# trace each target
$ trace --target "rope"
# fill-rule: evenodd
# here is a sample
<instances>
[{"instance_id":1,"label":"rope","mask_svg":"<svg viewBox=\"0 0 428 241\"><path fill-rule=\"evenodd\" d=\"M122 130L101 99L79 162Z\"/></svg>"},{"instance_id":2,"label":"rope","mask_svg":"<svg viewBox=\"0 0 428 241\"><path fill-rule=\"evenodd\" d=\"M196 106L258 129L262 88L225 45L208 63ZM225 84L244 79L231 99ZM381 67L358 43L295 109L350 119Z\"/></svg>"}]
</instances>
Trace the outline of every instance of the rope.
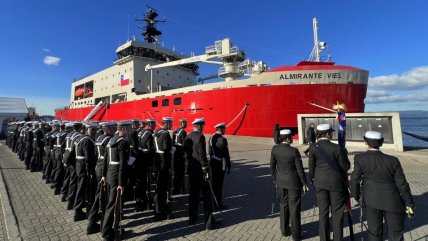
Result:
<instances>
[{"instance_id":1,"label":"rope","mask_svg":"<svg viewBox=\"0 0 428 241\"><path fill-rule=\"evenodd\" d=\"M149 114L152 119L156 119L151 115L150 111L147 110L146 112ZM160 127L162 127L162 125L157 122L155 123Z\"/></svg>"},{"instance_id":2,"label":"rope","mask_svg":"<svg viewBox=\"0 0 428 241\"><path fill-rule=\"evenodd\" d=\"M231 122L227 125L225 126L228 127L238 118L249 105L250 104L245 104L245 106L243 108Z\"/></svg>"}]
</instances>

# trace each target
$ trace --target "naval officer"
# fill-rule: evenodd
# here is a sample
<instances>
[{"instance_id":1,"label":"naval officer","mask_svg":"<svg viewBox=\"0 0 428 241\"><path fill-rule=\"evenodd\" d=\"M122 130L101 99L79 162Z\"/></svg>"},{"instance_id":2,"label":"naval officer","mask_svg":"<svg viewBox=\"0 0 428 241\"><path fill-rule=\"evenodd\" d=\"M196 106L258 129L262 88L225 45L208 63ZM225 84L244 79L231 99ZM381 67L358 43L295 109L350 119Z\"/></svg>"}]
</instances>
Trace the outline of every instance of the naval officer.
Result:
<instances>
[{"instance_id":1,"label":"naval officer","mask_svg":"<svg viewBox=\"0 0 428 241\"><path fill-rule=\"evenodd\" d=\"M187 125L187 118L183 118L179 120L180 127L176 129L173 133L173 144L175 148L174 157L174 166L173 164L174 170L174 194L185 194L185 160L183 147L184 145L184 141L187 135L186 129Z\"/></svg>"},{"instance_id":2,"label":"naval officer","mask_svg":"<svg viewBox=\"0 0 428 241\"><path fill-rule=\"evenodd\" d=\"M298 149L290 146L292 142L292 132L288 129L284 129L280 131L280 136L279 136L281 143L272 147L270 165L272 172L272 177L278 191L280 200L280 229L283 236L290 236L289 225L289 221L291 221L291 232L293 240L301 240L301 198L302 190L305 194L308 190L305 173L303 167L301 156Z\"/></svg>"},{"instance_id":3,"label":"naval officer","mask_svg":"<svg viewBox=\"0 0 428 241\"><path fill-rule=\"evenodd\" d=\"M321 241L325 241L330 240L330 229L329 214L331 209L333 236L333 241L343 240L343 218L345 206L345 200L348 194L347 187L341 177L350 167L350 162L345 152L341 150L340 146L331 142L333 130L330 124L319 124L316 129L316 133L318 141L310 146L308 163L309 165L310 176L315 187L316 199L319 210L319 235Z\"/></svg>"},{"instance_id":4,"label":"naval officer","mask_svg":"<svg viewBox=\"0 0 428 241\"><path fill-rule=\"evenodd\" d=\"M368 224L368 235L370 241L378 241L383 240L383 219L385 219L387 227L389 240L394 241L403 241L404 224L405 212L411 218L414 214L414 203L410 188L405 176L399 160L395 157L382 153L379 149L383 143L383 137L380 132L372 131L367 131L364 136L365 143L369 149L364 153L355 155L354 162L354 169L351 176L351 191L352 195L364 208L365 214Z\"/></svg>"}]
</instances>

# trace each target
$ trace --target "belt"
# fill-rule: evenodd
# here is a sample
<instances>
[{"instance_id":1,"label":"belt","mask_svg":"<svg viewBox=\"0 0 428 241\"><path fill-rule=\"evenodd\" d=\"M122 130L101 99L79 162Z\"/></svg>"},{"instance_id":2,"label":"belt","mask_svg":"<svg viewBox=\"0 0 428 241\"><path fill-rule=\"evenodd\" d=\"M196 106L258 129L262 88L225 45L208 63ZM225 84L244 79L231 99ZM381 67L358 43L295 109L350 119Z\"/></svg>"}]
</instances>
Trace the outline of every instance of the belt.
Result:
<instances>
[{"instance_id":1,"label":"belt","mask_svg":"<svg viewBox=\"0 0 428 241\"><path fill-rule=\"evenodd\" d=\"M163 151L156 151L156 153L163 154L165 152Z\"/></svg>"},{"instance_id":2,"label":"belt","mask_svg":"<svg viewBox=\"0 0 428 241\"><path fill-rule=\"evenodd\" d=\"M54 147L61 147L61 145L54 145Z\"/></svg>"},{"instance_id":3,"label":"belt","mask_svg":"<svg viewBox=\"0 0 428 241\"><path fill-rule=\"evenodd\" d=\"M85 159L85 156L76 156L76 159L80 160Z\"/></svg>"},{"instance_id":4,"label":"belt","mask_svg":"<svg viewBox=\"0 0 428 241\"><path fill-rule=\"evenodd\" d=\"M37 141L37 138L33 138L33 140Z\"/></svg>"},{"instance_id":5,"label":"belt","mask_svg":"<svg viewBox=\"0 0 428 241\"><path fill-rule=\"evenodd\" d=\"M98 156L100 157L98 158L103 160L105 157L103 156Z\"/></svg>"},{"instance_id":6,"label":"belt","mask_svg":"<svg viewBox=\"0 0 428 241\"><path fill-rule=\"evenodd\" d=\"M70 151L72 149L70 148L66 148L64 149Z\"/></svg>"},{"instance_id":7,"label":"belt","mask_svg":"<svg viewBox=\"0 0 428 241\"><path fill-rule=\"evenodd\" d=\"M144 152L149 152L149 149L139 148L138 149Z\"/></svg>"},{"instance_id":8,"label":"belt","mask_svg":"<svg viewBox=\"0 0 428 241\"><path fill-rule=\"evenodd\" d=\"M110 160L109 165L118 165L121 163L117 162L111 161Z\"/></svg>"},{"instance_id":9,"label":"belt","mask_svg":"<svg viewBox=\"0 0 428 241\"><path fill-rule=\"evenodd\" d=\"M180 143L176 143L173 145L178 146L182 146L182 144Z\"/></svg>"},{"instance_id":10,"label":"belt","mask_svg":"<svg viewBox=\"0 0 428 241\"><path fill-rule=\"evenodd\" d=\"M213 155L210 157L216 160L221 161L224 159L222 158L220 158L214 155Z\"/></svg>"}]
</instances>

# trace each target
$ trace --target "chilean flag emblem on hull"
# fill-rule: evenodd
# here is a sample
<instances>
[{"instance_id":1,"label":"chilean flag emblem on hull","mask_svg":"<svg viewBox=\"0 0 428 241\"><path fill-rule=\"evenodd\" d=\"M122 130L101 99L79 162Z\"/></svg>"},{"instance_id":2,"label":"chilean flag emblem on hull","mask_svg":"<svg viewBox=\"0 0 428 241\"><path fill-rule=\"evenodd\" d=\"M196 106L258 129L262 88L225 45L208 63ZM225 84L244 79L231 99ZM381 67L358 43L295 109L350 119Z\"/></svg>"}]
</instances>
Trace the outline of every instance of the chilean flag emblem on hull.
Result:
<instances>
[{"instance_id":1,"label":"chilean flag emblem on hull","mask_svg":"<svg viewBox=\"0 0 428 241\"><path fill-rule=\"evenodd\" d=\"M129 84L129 75L127 74L123 74L125 75L121 75L120 78L120 86L124 86Z\"/></svg>"}]
</instances>

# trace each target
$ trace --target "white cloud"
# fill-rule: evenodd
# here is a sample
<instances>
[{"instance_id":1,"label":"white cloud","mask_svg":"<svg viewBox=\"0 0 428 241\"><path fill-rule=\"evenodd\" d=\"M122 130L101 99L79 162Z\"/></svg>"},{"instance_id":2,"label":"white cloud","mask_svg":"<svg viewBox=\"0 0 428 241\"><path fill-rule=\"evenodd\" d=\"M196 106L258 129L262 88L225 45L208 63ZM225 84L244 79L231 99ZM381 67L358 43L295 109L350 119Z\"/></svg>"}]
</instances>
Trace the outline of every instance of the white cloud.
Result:
<instances>
[{"instance_id":1,"label":"white cloud","mask_svg":"<svg viewBox=\"0 0 428 241\"><path fill-rule=\"evenodd\" d=\"M366 105L367 104L375 104L388 103L409 102L417 102L428 101L428 92L422 93L415 93L407 95L405 95L391 94L384 91L373 91L369 90L368 92L367 90L367 96L365 100Z\"/></svg>"},{"instance_id":2,"label":"white cloud","mask_svg":"<svg viewBox=\"0 0 428 241\"><path fill-rule=\"evenodd\" d=\"M428 66L422 66L413 68L409 71L401 74L394 74L390 75L373 77L369 78L369 85L370 87L386 89L406 90L423 88L428 86Z\"/></svg>"},{"instance_id":3,"label":"white cloud","mask_svg":"<svg viewBox=\"0 0 428 241\"><path fill-rule=\"evenodd\" d=\"M43 60L46 65L57 65L55 66L59 65L59 63L61 60L61 58L50 56L45 56L44 60Z\"/></svg>"},{"instance_id":4,"label":"white cloud","mask_svg":"<svg viewBox=\"0 0 428 241\"><path fill-rule=\"evenodd\" d=\"M43 48L42 51L49 53L51 51L49 49L45 48Z\"/></svg>"}]
</instances>

